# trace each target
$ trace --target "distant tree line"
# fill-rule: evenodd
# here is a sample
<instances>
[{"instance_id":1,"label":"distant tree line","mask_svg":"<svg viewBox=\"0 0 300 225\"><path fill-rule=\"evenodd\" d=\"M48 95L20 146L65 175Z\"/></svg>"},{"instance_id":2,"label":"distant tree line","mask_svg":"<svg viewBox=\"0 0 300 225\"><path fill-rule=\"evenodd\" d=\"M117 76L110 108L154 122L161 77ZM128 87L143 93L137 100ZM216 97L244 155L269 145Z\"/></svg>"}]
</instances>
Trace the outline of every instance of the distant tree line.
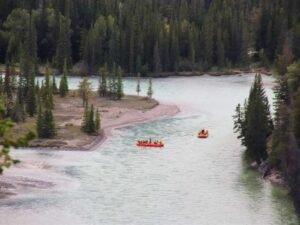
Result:
<instances>
[{"instance_id":1,"label":"distant tree line","mask_svg":"<svg viewBox=\"0 0 300 225\"><path fill-rule=\"evenodd\" d=\"M0 0L0 63L21 63L21 59L28 54L24 49L29 48L37 51L30 51L30 56L39 63L51 62L52 66L62 71L66 59L68 68L78 63L88 72L97 72L99 68L106 64L109 71L113 72L114 64L120 65L126 73L139 73L143 75L148 72L208 70L213 67L217 68L240 67L246 66L250 63L250 59L258 62L267 67L276 62L285 42L289 44L296 58L300 58L300 4L298 0L242 0L238 1L230 0L130 0L126 1L118 0L32 0L28 1L6 0Z\"/></svg>"}]
</instances>

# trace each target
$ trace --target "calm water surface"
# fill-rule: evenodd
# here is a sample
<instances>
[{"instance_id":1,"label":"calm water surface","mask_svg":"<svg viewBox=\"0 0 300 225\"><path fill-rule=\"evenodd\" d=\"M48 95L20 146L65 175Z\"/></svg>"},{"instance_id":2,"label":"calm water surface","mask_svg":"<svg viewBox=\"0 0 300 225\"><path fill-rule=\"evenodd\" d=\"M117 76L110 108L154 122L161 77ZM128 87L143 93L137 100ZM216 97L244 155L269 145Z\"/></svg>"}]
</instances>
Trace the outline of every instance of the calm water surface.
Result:
<instances>
[{"instance_id":1,"label":"calm water surface","mask_svg":"<svg viewBox=\"0 0 300 225\"><path fill-rule=\"evenodd\" d=\"M30 191L0 202L0 224L7 225L150 225L292 225L298 224L291 201L288 199L286 191L260 179L255 172L249 169L242 159L242 148L232 129L232 117L236 104L245 100L254 76L240 76L214 77L202 76L204 77L154 79L154 97L164 104L177 104L182 111L174 118L132 126L115 131L115 135L107 140L96 152L53 152L29 150L15 152L16 157L23 161L40 165L41 169L27 168L24 173L31 174L36 178L55 182L56 186L50 189ZM134 146L136 138L163 138L167 146L163 149L139 149ZM206 140L196 139L196 133L202 128L209 128L211 136ZM125 84L126 93L135 94L135 79L126 79ZM271 101L273 81L271 77L264 77L267 93ZM73 88L77 86L79 79L75 78L69 82ZM144 94L147 90L146 80L142 86ZM95 88L98 80L94 78Z\"/></svg>"}]
</instances>

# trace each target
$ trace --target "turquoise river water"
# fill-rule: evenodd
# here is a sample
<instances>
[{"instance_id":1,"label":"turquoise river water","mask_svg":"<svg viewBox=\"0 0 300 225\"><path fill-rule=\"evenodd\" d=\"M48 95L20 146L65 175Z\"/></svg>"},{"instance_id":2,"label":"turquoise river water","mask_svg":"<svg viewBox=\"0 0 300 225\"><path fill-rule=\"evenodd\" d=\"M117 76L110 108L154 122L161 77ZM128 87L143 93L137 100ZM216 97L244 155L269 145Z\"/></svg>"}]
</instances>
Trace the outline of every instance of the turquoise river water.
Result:
<instances>
[{"instance_id":1,"label":"turquoise river water","mask_svg":"<svg viewBox=\"0 0 300 225\"><path fill-rule=\"evenodd\" d=\"M38 179L47 180L56 184L54 187L28 191L7 199L0 201L0 225L7 225L294 225L299 224L292 203L285 190L262 179L243 162L242 155L243 148L233 132L232 116L236 105L247 97L253 77L252 75L213 77L208 76L185 78L163 78L153 80L154 97L164 104L177 105L182 111L173 118L131 126L114 131L114 135L94 152L81 152L22 150L14 151L14 155L24 162L40 165L39 169L27 167L25 172ZM136 138L162 138L166 145L164 149L140 149L134 146ZM126 79L124 85L126 94L135 94L135 79ZM273 81L272 77L263 77L267 93L271 102ZM201 128L208 128L211 136L206 140L197 140L196 135ZM78 85L79 77L69 81L72 89ZM147 80L142 80L143 93L147 91ZM97 86L97 79L93 78L93 84Z\"/></svg>"}]
</instances>

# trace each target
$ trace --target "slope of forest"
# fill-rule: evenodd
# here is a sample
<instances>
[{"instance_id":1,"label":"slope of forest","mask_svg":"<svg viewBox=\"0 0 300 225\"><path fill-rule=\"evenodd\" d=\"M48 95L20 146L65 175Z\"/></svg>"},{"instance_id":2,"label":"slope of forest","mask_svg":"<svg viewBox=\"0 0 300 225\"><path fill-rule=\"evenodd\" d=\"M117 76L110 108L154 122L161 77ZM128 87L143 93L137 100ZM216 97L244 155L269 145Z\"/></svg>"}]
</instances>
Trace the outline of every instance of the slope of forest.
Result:
<instances>
[{"instance_id":1,"label":"slope of forest","mask_svg":"<svg viewBox=\"0 0 300 225\"><path fill-rule=\"evenodd\" d=\"M251 61L260 62L261 66L267 67L273 64L281 51L286 40L296 56L300 57L300 24L299 19L300 3L296 0L179 0L64 0L32 0L28 1L10 0L0 0L0 62L14 64L20 62L20 55L25 44L26 34L33 30L32 45L36 50L30 54L40 63L50 62L61 71L63 67L63 60L67 58L69 67L81 61L80 68L87 72L96 72L106 62L111 70L114 62L121 66L125 72L133 73L138 72L144 74L150 71L156 72L167 71L206 71L212 68L217 69L248 66Z\"/></svg>"}]
</instances>

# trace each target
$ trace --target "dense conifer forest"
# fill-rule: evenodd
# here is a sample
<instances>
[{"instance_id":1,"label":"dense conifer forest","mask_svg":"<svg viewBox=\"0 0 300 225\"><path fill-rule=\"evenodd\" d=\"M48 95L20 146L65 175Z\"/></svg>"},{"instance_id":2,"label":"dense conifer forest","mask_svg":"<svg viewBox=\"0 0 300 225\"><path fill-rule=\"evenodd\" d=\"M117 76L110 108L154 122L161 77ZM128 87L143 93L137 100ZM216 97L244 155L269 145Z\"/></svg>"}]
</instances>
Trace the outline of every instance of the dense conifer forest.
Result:
<instances>
[{"instance_id":1,"label":"dense conifer forest","mask_svg":"<svg viewBox=\"0 0 300 225\"><path fill-rule=\"evenodd\" d=\"M293 52L296 57L300 57L300 24L299 19L300 3L296 0L241 0L237 1L229 0L130 0L126 1L120 0L32 0L28 1L10 0L0 0L0 62L13 64L20 63L21 54L30 54L23 50L27 45L31 46L30 55L37 63L51 62L53 67L63 70L64 59L67 59L68 68L77 64L80 69L86 72L97 72L101 66L107 63L111 71L114 63L120 65L125 72L130 73L140 72L144 76L147 72L180 71L206 71L212 69L218 69L236 67L245 67L253 62L257 62L266 68L278 60L278 55L283 51L285 43ZM28 35L30 40L26 41Z\"/></svg>"}]
</instances>

